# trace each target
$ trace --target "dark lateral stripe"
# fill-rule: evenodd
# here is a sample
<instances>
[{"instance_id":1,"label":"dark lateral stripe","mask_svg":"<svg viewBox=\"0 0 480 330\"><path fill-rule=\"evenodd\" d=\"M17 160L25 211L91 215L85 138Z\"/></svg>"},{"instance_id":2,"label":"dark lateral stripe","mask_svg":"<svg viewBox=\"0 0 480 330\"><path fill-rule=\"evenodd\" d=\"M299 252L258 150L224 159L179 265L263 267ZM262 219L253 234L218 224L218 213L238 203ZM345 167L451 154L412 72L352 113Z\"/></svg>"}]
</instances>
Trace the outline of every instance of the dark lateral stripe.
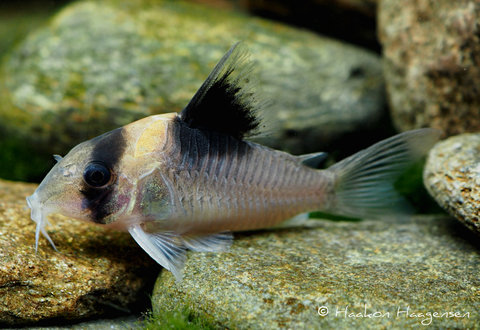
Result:
<instances>
[{"instance_id":1,"label":"dark lateral stripe","mask_svg":"<svg viewBox=\"0 0 480 330\"><path fill-rule=\"evenodd\" d=\"M112 171L114 176L117 177L118 166L122 156L125 151L127 142L123 134L123 126L90 140L90 142L94 147L91 156L90 161L102 162ZM98 223L106 223L105 218L115 212L115 206L112 202L112 198L114 194L113 183L105 188L92 188L84 182L81 191L84 196L82 203L82 208L90 210L92 216L92 220Z\"/></svg>"}]
</instances>

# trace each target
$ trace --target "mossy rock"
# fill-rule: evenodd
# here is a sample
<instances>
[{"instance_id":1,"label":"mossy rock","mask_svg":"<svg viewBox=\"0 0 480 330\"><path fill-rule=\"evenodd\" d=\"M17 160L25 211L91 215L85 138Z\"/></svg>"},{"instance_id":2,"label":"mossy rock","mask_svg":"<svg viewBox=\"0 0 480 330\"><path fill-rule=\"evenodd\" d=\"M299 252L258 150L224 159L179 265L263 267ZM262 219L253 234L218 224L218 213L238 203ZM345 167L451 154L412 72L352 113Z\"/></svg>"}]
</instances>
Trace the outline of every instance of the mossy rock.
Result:
<instances>
[{"instance_id":1,"label":"mossy rock","mask_svg":"<svg viewBox=\"0 0 480 330\"><path fill-rule=\"evenodd\" d=\"M190 318L220 329L393 329L417 328L428 325L434 328L474 328L480 323L479 276L480 266L477 238L454 219L443 216L416 216L399 222L392 219L353 222L316 220L315 228L272 230L245 234L237 233L230 251L219 253L189 253L182 282L176 282L171 273L163 269L157 281L152 298L153 314L162 321L184 310L189 311Z\"/></svg>"},{"instance_id":2,"label":"mossy rock","mask_svg":"<svg viewBox=\"0 0 480 330\"><path fill-rule=\"evenodd\" d=\"M37 186L33 184L17 183L0 180L0 227L2 231L0 238L0 248L2 260L0 271L0 328L4 329L10 326L60 324L71 323L95 317L113 317L143 310L148 302L148 296L159 269L158 265L148 257L127 233L110 230L84 222L56 215L50 217L51 224L46 228L59 251L55 251L44 237L40 238L37 252L35 248L35 224L30 217L30 212L26 206L25 198L33 193Z\"/></svg>"},{"instance_id":3,"label":"mossy rock","mask_svg":"<svg viewBox=\"0 0 480 330\"><path fill-rule=\"evenodd\" d=\"M317 150L342 135L375 124L381 116L384 108L383 83L379 58L372 53L318 36L312 33L229 11L221 11L189 3L166 1L120 1L109 0L79 2L71 4L57 14L45 28L35 31L5 59L0 72L0 128L5 135L20 137L26 147L48 156L53 153L64 154L76 143L150 114L178 111L184 107L218 60L233 43L243 39L252 53L251 58L257 65L258 97L267 102L261 114L266 120L268 135L260 140L264 143L297 153ZM15 178L31 179L34 168Z\"/></svg>"}]
</instances>

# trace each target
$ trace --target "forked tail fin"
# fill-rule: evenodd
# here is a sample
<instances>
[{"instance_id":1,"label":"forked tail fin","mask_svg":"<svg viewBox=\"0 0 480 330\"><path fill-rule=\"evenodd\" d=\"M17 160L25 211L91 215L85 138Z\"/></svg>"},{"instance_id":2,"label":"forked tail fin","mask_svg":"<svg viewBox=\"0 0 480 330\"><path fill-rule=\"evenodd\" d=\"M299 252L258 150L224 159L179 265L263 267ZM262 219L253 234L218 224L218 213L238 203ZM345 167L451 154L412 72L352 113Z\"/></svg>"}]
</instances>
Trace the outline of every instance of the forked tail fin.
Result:
<instances>
[{"instance_id":1,"label":"forked tail fin","mask_svg":"<svg viewBox=\"0 0 480 330\"><path fill-rule=\"evenodd\" d=\"M425 155L428 151L439 138L441 131L426 128L405 132L379 142L370 147L355 154L335 164L328 169L335 174L335 182L334 186L335 196L333 204L329 211L338 214L360 218L369 217L380 218L392 215L409 213L411 207L407 201L395 190L393 185L400 175L411 165Z\"/></svg>"}]
</instances>

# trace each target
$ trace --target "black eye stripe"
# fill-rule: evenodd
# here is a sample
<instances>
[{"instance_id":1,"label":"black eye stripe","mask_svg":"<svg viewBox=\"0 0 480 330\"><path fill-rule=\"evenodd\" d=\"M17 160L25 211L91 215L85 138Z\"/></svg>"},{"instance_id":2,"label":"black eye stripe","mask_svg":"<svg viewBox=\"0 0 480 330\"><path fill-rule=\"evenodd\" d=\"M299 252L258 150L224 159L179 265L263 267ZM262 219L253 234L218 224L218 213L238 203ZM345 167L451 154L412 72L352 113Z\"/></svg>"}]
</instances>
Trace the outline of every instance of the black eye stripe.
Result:
<instances>
[{"instance_id":1,"label":"black eye stripe","mask_svg":"<svg viewBox=\"0 0 480 330\"><path fill-rule=\"evenodd\" d=\"M106 133L95 138L91 140L95 147L92 151L91 160L101 162L107 165L111 168L115 168L124 152L126 146L126 142L124 137L122 128L119 128L112 131Z\"/></svg>"},{"instance_id":2,"label":"black eye stripe","mask_svg":"<svg viewBox=\"0 0 480 330\"><path fill-rule=\"evenodd\" d=\"M102 187L94 187L87 184L84 179L80 191L83 195L82 208L90 210L92 221L99 223L106 223L106 218L114 212L111 205L112 199L115 193L115 187L114 183L116 179L115 173L118 169L119 162L126 148L126 141L123 135L123 128L118 128L95 138L89 141L94 145L90 158L93 161L102 163L111 170L110 185L108 184Z\"/></svg>"}]
</instances>

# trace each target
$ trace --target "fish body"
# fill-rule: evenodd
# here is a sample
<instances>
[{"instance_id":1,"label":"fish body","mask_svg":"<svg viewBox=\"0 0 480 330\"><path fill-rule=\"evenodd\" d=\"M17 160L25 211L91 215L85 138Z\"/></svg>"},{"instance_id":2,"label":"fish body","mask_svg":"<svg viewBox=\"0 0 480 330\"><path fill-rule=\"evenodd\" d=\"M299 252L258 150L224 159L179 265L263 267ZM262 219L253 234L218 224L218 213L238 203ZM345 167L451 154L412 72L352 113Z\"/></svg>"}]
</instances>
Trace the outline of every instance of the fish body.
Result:
<instances>
[{"instance_id":1,"label":"fish body","mask_svg":"<svg viewBox=\"0 0 480 330\"><path fill-rule=\"evenodd\" d=\"M194 235L228 231L249 230L269 227L302 212L311 211L327 205L332 188L333 178L330 172L322 172L303 165L298 157L226 135L190 128L181 121L176 114L152 116L124 127L127 140L136 142L126 151L120 160L120 168L128 168L132 172L122 174L136 180L127 180L130 191L128 205L121 216L115 215L97 220L101 223L118 223L120 218L130 219L135 218L161 220L149 225L157 231L172 231L184 234ZM112 199L126 200L121 194ZM125 223L128 228L128 220Z\"/></svg>"},{"instance_id":2,"label":"fish body","mask_svg":"<svg viewBox=\"0 0 480 330\"><path fill-rule=\"evenodd\" d=\"M36 247L41 233L54 245L45 229L48 214L56 213L122 230L128 231L141 247L154 259L180 279L187 249L198 251L219 251L227 249L232 239L231 232L267 228L277 225L298 214L318 210L325 210L346 215L379 217L404 211L408 207L392 187L392 183L404 169L421 156L433 145L439 134L436 130L424 129L403 133L383 141L324 170L311 166L326 157L324 153L296 156L244 140L244 135L258 128L259 122L254 113L256 105L248 85L249 66L245 64L244 51L235 45L221 60L184 110L179 114L175 113L151 116L132 123L80 144L74 148L63 158L57 157L58 161L27 202L32 210L32 219L37 223Z\"/></svg>"}]
</instances>

